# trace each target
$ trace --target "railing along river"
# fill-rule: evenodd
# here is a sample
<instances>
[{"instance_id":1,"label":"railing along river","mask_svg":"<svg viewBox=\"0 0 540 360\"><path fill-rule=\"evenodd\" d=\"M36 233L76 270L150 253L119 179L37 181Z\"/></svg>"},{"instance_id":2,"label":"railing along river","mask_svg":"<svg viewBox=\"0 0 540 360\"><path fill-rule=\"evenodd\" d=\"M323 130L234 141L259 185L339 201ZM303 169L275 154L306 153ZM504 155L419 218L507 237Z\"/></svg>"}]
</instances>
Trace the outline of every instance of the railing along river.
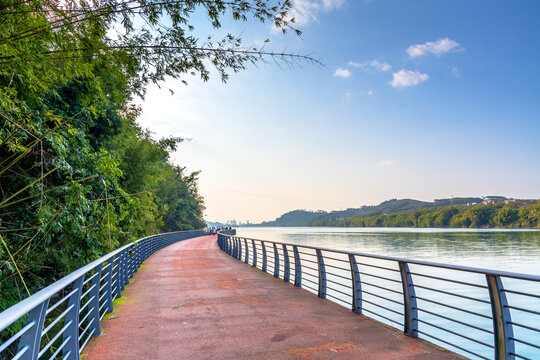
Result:
<instances>
[{"instance_id":1,"label":"railing along river","mask_svg":"<svg viewBox=\"0 0 540 360\"><path fill-rule=\"evenodd\" d=\"M211 232L204 230L194 230L153 235L128 244L102 257L59 280L1 313L0 314L0 332L6 339L0 346L0 359L24 360L47 359L79 359L81 352L91 337L101 334L101 321L106 314L113 311L113 300L120 297L126 285L143 261L159 249L179 241L204 235ZM8 338L4 335L9 332L15 334Z\"/></svg>"},{"instance_id":2,"label":"railing along river","mask_svg":"<svg viewBox=\"0 0 540 360\"><path fill-rule=\"evenodd\" d=\"M321 248L303 245L245 238L219 233L218 244L221 249L235 258L285 281L350 308L355 312L369 316L403 330L407 336L420 337L469 357L484 359L540 359L540 276L529 275L461 266Z\"/></svg>"}]
</instances>

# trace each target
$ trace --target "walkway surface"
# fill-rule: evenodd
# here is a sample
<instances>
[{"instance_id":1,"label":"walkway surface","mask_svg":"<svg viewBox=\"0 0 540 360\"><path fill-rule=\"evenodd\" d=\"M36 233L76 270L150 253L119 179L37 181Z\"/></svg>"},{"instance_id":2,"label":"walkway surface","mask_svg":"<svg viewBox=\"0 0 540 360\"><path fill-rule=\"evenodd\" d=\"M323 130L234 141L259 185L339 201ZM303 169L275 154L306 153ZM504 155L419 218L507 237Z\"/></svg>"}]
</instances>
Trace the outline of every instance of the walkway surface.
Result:
<instances>
[{"instance_id":1,"label":"walkway surface","mask_svg":"<svg viewBox=\"0 0 540 360\"><path fill-rule=\"evenodd\" d=\"M351 311L341 306L274 278L221 252L217 246L215 236L207 236L176 243L157 252L147 259L131 281L110 319L102 322L104 334L91 340L85 349L84 359L92 360L105 359L369 359L462 359L459 356L418 339L407 338L399 331Z\"/></svg>"}]
</instances>

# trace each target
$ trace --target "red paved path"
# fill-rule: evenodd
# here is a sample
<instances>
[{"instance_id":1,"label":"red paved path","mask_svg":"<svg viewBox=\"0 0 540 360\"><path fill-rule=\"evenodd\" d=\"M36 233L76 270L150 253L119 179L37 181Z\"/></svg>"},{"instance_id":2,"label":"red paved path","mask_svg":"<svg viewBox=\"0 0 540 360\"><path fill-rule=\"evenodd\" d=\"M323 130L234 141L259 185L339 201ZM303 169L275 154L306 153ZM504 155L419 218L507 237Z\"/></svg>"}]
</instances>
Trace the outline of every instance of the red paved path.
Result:
<instances>
[{"instance_id":1,"label":"red paved path","mask_svg":"<svg viewBox=\"0 0 540 360\"><path fill-rule=\"evenodd\" d=\"M461 359L461 357L420 340L406 337L398 330L388 327L327 300L320 299L304 290L296 288L230 257L218 249L214 235L184 241L162 249L148 258L133 278L114 314L116 318L103 321L104 334L91 340L85 349L84 359L92 360L103 359L373 359Z\"/></svg>"}]
</instances>

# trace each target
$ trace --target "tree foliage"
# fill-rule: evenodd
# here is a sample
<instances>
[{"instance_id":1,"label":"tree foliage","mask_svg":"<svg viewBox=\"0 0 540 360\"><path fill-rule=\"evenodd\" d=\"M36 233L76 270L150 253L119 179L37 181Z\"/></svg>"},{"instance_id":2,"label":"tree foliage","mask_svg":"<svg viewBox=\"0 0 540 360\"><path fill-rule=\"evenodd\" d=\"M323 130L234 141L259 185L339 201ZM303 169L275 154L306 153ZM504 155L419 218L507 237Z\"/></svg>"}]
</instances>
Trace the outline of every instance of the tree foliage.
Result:
<instances>
[{"instance_id":1,"label":"tree foliage","mask_svg":"<svg viewBox=\"0 0 540 360\"><path fill-rule=\"evenodd\" d=\"M203 15L214 29L218 29L225 18L241 21L252 20L271 23L276 29L297 31L287 13L291 6L290 0L281 1L129 0L79 1L30 0L26 1L3 1L0 6L0 206L0 311L68 273L122 244L155 232L202 228L204 224L203 217L204 205L197 186L198 172L191 173L170 161L170 154L178 149L184 138L155 139L135 123L140 110L132 105L135 96L143 96L148 84L159 84L168 77L184 79L186 75L197 74L205 81L213 67L225 82L230 73L242 70L247 64L273 57L284 61L315 60L301 55L268 52L262 47L245 47L240 36L229 34L215 40L212 34L201 38L191 17Z\"/></svg>"},{"instance_id":2,"label":"tree foliage","mask_svg":"<svg viewBox=\"0 0 540 360\"><path fill-rule=\"evenodd\" d=\"M436 208L430 208L391 214L380 214L369 216L361 216L349 218L327 220L323 219L312 221L311 226L373 227L406 227L467 228L540 228L540 200L530 202L526 201L519 203L513 202L490 204L448 206Z\"/></svg>"}]
</instances>

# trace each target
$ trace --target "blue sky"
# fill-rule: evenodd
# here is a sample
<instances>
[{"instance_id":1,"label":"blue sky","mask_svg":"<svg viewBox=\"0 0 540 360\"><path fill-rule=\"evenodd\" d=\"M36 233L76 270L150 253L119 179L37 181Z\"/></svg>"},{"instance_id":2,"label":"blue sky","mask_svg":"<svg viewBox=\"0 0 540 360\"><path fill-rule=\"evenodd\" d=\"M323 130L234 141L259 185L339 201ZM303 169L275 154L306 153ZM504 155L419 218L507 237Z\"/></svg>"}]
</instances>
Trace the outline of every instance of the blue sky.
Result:
<instances>
[{"instance_id":1,"label":"blue sky","mask_svg":"<svg viewBox=\"0 0 540 360\"><path fill-rule=\"evenodd\" d=\"M200 188L207 201L206 219L223 221L230 219L258 221L272 219L287 211L300 208L331 210L377 203L392 198L414 198L424 200L454 196L501 195L520 198L540 198L540 28L540 3L536 1L454 1L296 0L294 13L303 34L301 39L292 34L285 36L275 33L268 24L224 22L223 31L242 32L246 44L259 44L267 38L271 40L266 49L311 54L325 63L325 67L304 63L294 66L261 63L231 77L226 85L216 77L206 83L187 77L188 87L170 79L162 89L151 88L144 102L140 123L154 131L156 136L179 135L193 138L174 155L174 161L192 170L201 170ZM208 28L201 27L201 38Z\"/></svg>"}]
</instances>

